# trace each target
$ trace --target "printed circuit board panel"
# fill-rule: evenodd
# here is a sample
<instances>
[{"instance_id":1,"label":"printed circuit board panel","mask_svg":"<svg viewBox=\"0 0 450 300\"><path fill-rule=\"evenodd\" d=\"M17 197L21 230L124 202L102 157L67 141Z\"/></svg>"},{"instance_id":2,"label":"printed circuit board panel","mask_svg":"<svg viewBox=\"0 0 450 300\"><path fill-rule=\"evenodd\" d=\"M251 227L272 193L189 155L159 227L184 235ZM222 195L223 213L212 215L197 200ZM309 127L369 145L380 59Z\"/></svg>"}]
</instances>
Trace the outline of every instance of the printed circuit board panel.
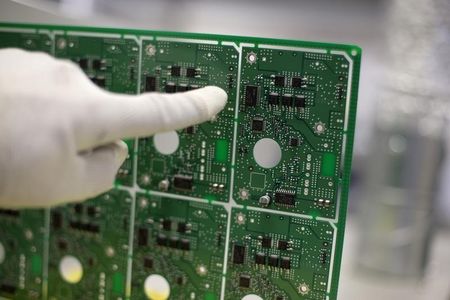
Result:
<instances>
[{"instance_id":1,"label":"printed circuit board panel","mask_svg":"<svg viewBox=\"0 0 450 300\"><path fill-rule=\"evenodd\" d=\"M129 155L118 173L115 189L81 203L40 210L0 210L0 299L197 299L201 300L238 299L249 300L336 299L345 223L354 131L361 50L357 46L262 38L133 30L38 25L0 24L0 48L13 47L42 52L75 62L96 85L113 92L135 94L151 92L182 93L209 85L219 86L228 93L228 101L224 109L213 120L186 128L128 141Z\"/></svg>"}]
</instances>

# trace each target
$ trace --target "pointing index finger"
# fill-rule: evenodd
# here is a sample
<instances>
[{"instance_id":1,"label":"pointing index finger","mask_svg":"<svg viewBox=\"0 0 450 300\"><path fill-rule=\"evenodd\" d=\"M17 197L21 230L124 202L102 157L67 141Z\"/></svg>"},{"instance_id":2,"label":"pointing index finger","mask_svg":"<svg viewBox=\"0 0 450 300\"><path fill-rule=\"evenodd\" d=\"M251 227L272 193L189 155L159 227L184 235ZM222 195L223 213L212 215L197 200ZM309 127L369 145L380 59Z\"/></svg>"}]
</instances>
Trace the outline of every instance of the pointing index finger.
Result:
<instances>
[{"instance_id":1,"label":"pointing index finger","mask_svg":"<svg viewBox=\"0 0 450 300\"><path fill-rule=\"evenodd\" d=\"M102 91L97 99L91 99L86 105L86 113L82 120L78 120L75 134L79 150L88 149L121 139L154 135L153 133L179 129L209 120L223 109L227 100L227 93L220 88L213 86L209 86L195 90L181 93L170 94L148 93L136 96L117 94Z\"/></svg>"}]
</instances>

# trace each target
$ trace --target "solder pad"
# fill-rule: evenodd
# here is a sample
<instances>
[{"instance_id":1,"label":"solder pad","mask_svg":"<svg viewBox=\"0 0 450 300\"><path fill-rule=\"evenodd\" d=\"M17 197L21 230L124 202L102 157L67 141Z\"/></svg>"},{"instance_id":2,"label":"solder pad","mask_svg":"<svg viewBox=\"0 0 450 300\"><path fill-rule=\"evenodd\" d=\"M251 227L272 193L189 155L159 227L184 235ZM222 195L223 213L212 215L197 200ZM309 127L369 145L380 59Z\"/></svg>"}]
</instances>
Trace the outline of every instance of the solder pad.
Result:
<instances>
[{"instance_id":1,"label":"solder pad","mask_svg":"<svg viewBox=\"0 0 450 300\"><path fill-rule=\"evenodd\" d=\"M134 30L39 25L0 24L0 48L17 47L32 51L44 51L59 58L73 60L99 87L115 92L133 94L148 92L172 93L189 91L209 85L219 86L228 93L228 101L223 111L210 121L180 130L127 141L130 155L117 174L116 188L89 201L43 210L0 210L0 279L0 297L8 299L242 299L247 300L336 299L345 223L354 131L361 50L358 46L246 37Z\"/></svg>"}]
</instances>

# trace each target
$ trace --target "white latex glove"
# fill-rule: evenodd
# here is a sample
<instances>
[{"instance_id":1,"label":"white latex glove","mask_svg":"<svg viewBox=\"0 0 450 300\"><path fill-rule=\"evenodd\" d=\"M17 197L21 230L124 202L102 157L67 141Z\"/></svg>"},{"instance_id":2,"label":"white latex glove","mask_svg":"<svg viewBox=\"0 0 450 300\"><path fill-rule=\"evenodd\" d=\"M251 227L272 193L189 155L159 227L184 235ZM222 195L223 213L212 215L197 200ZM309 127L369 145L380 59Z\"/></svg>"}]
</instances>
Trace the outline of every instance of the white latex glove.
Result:
<instances>
[{"instance_id":1,"label":"white latex glove","mask_svg":"<svg viewBox=\"0 0 450 300\"><path fill-rule=\"evenodd\" d=\"M46 54L25 52L17 49L0 49L0 207L20 208L25 207L42 207L82 200L99 194L111 188L116 174L127 155L127 145L119 139L151 135L157 132L179 129L208 120L222 110L226 102L227 96L223 90L217 87L207 87L187 92L167 95L156 93L148 93L136 96L110 93L95 86L84 74L78 66L69 61L58 60Z\"/></svg>"}]
</instances>

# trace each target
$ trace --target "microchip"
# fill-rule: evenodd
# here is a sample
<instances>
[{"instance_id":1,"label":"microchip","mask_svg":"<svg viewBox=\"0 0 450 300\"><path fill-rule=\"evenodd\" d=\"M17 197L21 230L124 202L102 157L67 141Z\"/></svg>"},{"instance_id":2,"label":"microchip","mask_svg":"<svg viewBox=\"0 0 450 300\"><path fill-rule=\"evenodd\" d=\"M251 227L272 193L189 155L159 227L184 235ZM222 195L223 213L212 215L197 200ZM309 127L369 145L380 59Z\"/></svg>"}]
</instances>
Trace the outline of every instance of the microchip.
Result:
<instances>
[{"instance_id":1,"label":"microchip","mask_svg":"<svg viewBox=\"0 0 450 300\"><path fill-rule=\"evenodd\" d=\"M295 107L302 108L306 107L305 106L305 97L302 95L296 95L294 99L294 103Z\"/></svg>"},{"instance_id":2,"label":"microchip","mask_svg":"<svg viewBox=\"0 0 450 300\"><path fill-rule=\"evenodd\" d=\"M150 269L152 269L154 264L153 258L148 257L144 257L144 267Z\"/></svg>"},{"instance_id":3,"label":"microchip","mask_svg":"<svg viewBox=\"0 0 450 300\"><path fill-rule=\"evenodd\" d=\"M185 132L188 134L194 134L195 132L195 128L194 126L190 126L186 128L185 127Z\"/></svg>"},{"instance_id":4,"label":"microchip","mask_svg":"<svg viewBox=\"0 0 450 300\"><path fill-rule=\"evenodd\" d=\"M197 72L195 68L189 67L191 68L187 68L186 71L186 77L188 77L192 78L196 76L197 74Z\"/></svg>"},{"instance_id":5,"label":"microchip","mask_svg":"<svg viewBox=\"0 0 450 300\"><path fill-rule=\"evenodd\" d=\"M82 214L83 212L83 205L79 203L78 203L74 205L74 212L77 214Z\"/></svg>"},{"instance_id":6,"label":"microchip","mask_svg":"<svg viewBox=\"0 0 450 300\"><path fill-rule=\"evenodd\" d=\"M12 217L18 217L20 214L21 213L17 210L7 209L0 209L0 215L2 215Z\"/></svg>"},{"instance_id":7,"label":"microchip","mask_svg":"<svg viewBox=\"0 0 450 300\"><path fill-rule=\"evenodd\" d=\"M102 64L100 59L95 59L92 61L92 65L93 69L98 70L101 68Z\"/></svg>"},{"instance_id":8,"label":"microchip","mask_svg":"<svg viewBox=\"0 0 450 300\"><path fill-rule=\"evenodd\" d=\"M91 217L92 217L96 216L97 212L97 208L94 206L89 206L87 210L88 215Z\"/></svg>"},{"instance_id":9,"label":"microchip","mask_svg":"<svg viewBox=\"0 0 450 300\"><path fill-rule=\"evenodd\" d=\"M97 77L92 79L93 83L97 85L99 87L105 87L106 85L106 81L104 77Z\"/></svg>"},{"instance_id":10,"label":"microchip","mask_svg":"<svg viewBox=\"0 0 450 300\"><path fill-rule=\"evenodd\" d=\"M284 297L282 296L278 296L277 295L276 300L284 300Z\"/></svg>"},{"instance_id":11,"label":"microchip","mask_svg":"<svg viewBox=\"0 0 450 300\"><path fill-rule=\"evenodd\" d=\"M179 238L177 237L171 237L169 240L168 245L170 248L174 248L175 249L179 247Z\"/></svg>"},{"instance_id":12,"label":"microchip","mask_svg":"<svg viewBox=\"0 0 450 300\"><path fill-rule=\"evenodd\" d=\"M261 119L253 119L252 122L252 129L253 131L257 131L260 132L264 130L264 121Z\"/></svg>"},{"instance_id":13,"label":"microchip","mask_svg":"<svg viewBox=\"0 0 450 300\"><path fill-rule=\"evenodd\" d=\"M68 246L66 241L62 239L60 239L59 241L58 239L58 244L57 244L59 249L63 251L67 250L67 246Z\"/></svg>"},{"instance_id":14,"label":"microchip","mask_svg":"<svg viewBox=\"0 0 450 300\"><path fill-rule=\"evenodd\" d=\"M177 284L179 285L183 285L185 281L183 276L178 276L176 280Z\"/></svg>"},{"instance_id":15,"label":"microchip","mask_svg":"<svg viewBox=\"0 0 450 300\"><path fill-rule=\"evenodd\" d=\"M274 267L278 267L279 261L279 259L277 255L270 255L268 259L268 265Z\"/></svg>"},{"instance_id":16,"label":"microchip","mask_svg":"<svg viewBox=\"0 0 450 300\"><path fill-rule=\"evenodd\" d=\"M156 91L156 77L152 76L146 76L145 81L145 91L149 92L154 91Z\"/></svg>"},{"instance_id":17,"label":"microchip","mask_svg":"<svg viewBox=\"0 0 450 300\"><path fill-rule=\"evenodd\" d=\"M299 145L299 139L295 137L291 137L289 143L290 146L295 147Z\"/></svg>"},{"instance_id":18,"label":"microchip","mask_svg":"<svg viewBox=\"0 0 450 300\"><path fill-rule=\"evenodd\" d=\"M100 226L96 224L88 223L86 224L84 224L83 229L83 230L88 231L92 233L99 233L100 231Z\"/></svg>"},{"instance_id":19,"label":"microchip","mask_svg":"<svg viewBox=\"0 0 450 300\"><path fill-rule=\"evenodd\" d=\"M62 213L55 211L53 211L51 217L51 224L53 229L60 229L62 227L63 219Z\"/></svg>"},{"instance_id":20,"label":"microchip","mask_svg":"<svg viewBox=\"0 0 450 300\"><path fill-rule=\"evenodd\" d=\"M167 231L170 231L171 230L171 226L172 224L171 220L167 219L164 219L162 222L162 228Z\"/></svg>"},{"instance_id":21,"label":"microchip","mask_svg":"<svg viewBox=\"0 0 450 300\"><path fill-rule=\"evenodd\" d=\"M292 106L293 102L293 98L292 95L288 94L284 94L282 97L282 105L285 106L290 106L288 107Z\"/></svg>"},{"instance_id":22,"label":"microchip","mask_svg":"<svg viewBox=\"0 0 450 300\"><path fill-rule=\"evenodd\" d=\"M167 246L168 240L166 235L162 234L158 234L156 241L157 245L162 246Z\"/></svg>"},{"instance_id":23,"label":"microchip","mask_svg":"<svg viewBox=\"0 0 450 300\"><path fill-rule=\"evenodd\" d=\"M279 191L275 192L275 202L279 204L293 206L295 205L295 193L288 191L287 191L281 190L283 191Z\"/></svg>"},{"instance_id":24,"label":"microchip","mask_svg":"<svg viewBox=\"0 0 450 300\"><path fill-rule=\"evenodd\" d=\"M193 182L192 176L179 175L175 175L173 180L173 184L176 189L182 190L186 190L188 191L192 190Z\"/></svg>"},{"instance_id":25,"label":"microchip","mask_svg":"<svg viewBox=\"0 0 450 300\"><path fill-rule=\"evenodd\" d=\"M0 286L0 291L4 292L4 293L12 295L16 293L17 288L14 286L9 284L3 283L1 283Z\"/></svg>"},{"instance_id":26,"label":"microchip","mask_svg":"<svg viewBox=\"0 0 450 300\"><path fill-rule=\"evenodd\" d=\"M290 269L291 267L291 261L289 257L286 257L282 256L280 260L280 267L284 269Z\"/></svg>"},{"instance_id":27,"label":"microchip","mask_svg":"<svg viewBox=\"0 0 450 300\"><path fill-rule=\"evenodd\" d=\"M291 80L291 86L295 88L299 88L302 87L303 81L304 80L300 77L293 77Z\"/></svg>"},{"instance_id":28,"label":"microchip","mask_svg":"<svg viewBox=\"0 0 450 300\"><path fill-rule=\"evenodd\" d=\"M239 287L249 288L250 286L250 276L246 275L240 275L239 280Z\"/></svg>"},{"instance_id":29,"label":"microchip","mask_svg":"<svg viewBox=\"0 0 450 300\"><path fill-rule=\"evenodd\" d=\"M188 90L188 86L185 84L179 84L176 88L177 92L184 92Z\"/></svg>"},{"instance_id":30,"label":"microchip","mask_svg":"<svg viewBox=\"0 0 450 300\"><path fill-rule=\"evenodd\" d=\"M258 86L251 85L247 85L245 89L245 105L248 106L256 106L258 97Z\"/></svg>"},{"instance_id":31,"label":"microchip","mask_svg":"<svg viewBox=\"0 0 450 300\"><path fill-rule=\"evenodd\" d=\"M278 243L278 249L281 250L287 250L289 244L288 241L284 240L279 240Z\"/></svg>"},{"instance_id":32,"label":"microchip","mask_svg":"<svg viewBox=\"0 0 450 300\"><path fill-rule=\"evenodd\" d=\"M79 59L78 63L80 67L80 68L84 70L88 68L88 60L86 58L82 58L80 59Z\"/></svg>"},{"instance_id":33,"label":"microchip","mask_svg":"<svg viewBox=\"0 0 450 300\"><path fill-rule=\"evenodd\" d=\"M286 86L285 85L285 76L281 75L276 75L274 79L274 82L275 86L282 87Z\"/></svg>"},{"instance_id":34,"label":"microchip","mask_svg":"<svg viewBox=\"0 0 450 300\"><path fill-rule=\"evenodd\" d=\"M181 73L181 67L179 66L172 66L171 69L171 75L174 76L179 77Z\"/></svg>"},{"instance_id":35,"label":"microchip","mask_svg":"<svg viewBox=\"0 0 450 300\"><path fill-rule=\"evenodd\" d=\"M270 94L269 92L268 99L268 103L271 105L278 105L279 103L279 94L277 93L271 92Z\"/></svg>"},{"instance_id":36,"label":"microchip","mask_svg":"<svg viewBox=\"0 0 450 300\"><path fill-rule=\"evenodd\" d=\"M233 248L233 263L236 264L242 264L244 263L246 248L245 246L235 244Z\"/></svg>"},{"instance_id":37,"label":"microchip","mask_svg":"<svg viewBox=\"0 0 450 300\"><path fill-rule=\"evenodd\" d=\"M263 248L271 248L272 244L272 238L268 236L264 236L262 239L262 243L261 244Z\"/></svg>"},{"instance_id":38,"label":"microchip","mask_svg":"<svg viewBox=\"0 0 450 300\"><path fill-rule=\"evenodd\" d=\"M148 229L146 228L139 228L138 231L138 245L141 246L146 246L148 243Z\"/></svg>"},{"instance_id":39,"label":"microchip","mask_svg":"<svg viewBox=\"0 0 450 300\"><path fill-rule=\"evenodd\" d=\"M186 233L188 228L187 224L184 222L179 222L177 226L177 231L180 233Z\"/></svg>"},{"instance_id":40,"label":"microchip","mask_svg":"<svg viewBox=\"0 0 450 300\"><path fill-rule=\"evenodd\" d=\"M181 239L179 244L179 248L182 250L189 251L190 249L190 240L186 239Z\"/></svg>"},{"instance_id":41,"label":"microchip","mask_svg":"<svg viewBox=\"0 0 450 300\"><path fill-rule=\"evenodd\" d=\"M171 82L167 82L169 83L166 83L165 88L165 92L168 93L175 93L176 91L176 87L175 83Z\"/></svg>"},{"instance_id":42,"label":"microchip","mask_svg":"<svg viewBox=\"0 0 450 300\"><path fill-rule=\"evenodd\" d=\"M260 252L259 252L255 254L255 263L258 264L265 264L266 262L266 255L264 253Z\"/></svg>"}]
</instances>

